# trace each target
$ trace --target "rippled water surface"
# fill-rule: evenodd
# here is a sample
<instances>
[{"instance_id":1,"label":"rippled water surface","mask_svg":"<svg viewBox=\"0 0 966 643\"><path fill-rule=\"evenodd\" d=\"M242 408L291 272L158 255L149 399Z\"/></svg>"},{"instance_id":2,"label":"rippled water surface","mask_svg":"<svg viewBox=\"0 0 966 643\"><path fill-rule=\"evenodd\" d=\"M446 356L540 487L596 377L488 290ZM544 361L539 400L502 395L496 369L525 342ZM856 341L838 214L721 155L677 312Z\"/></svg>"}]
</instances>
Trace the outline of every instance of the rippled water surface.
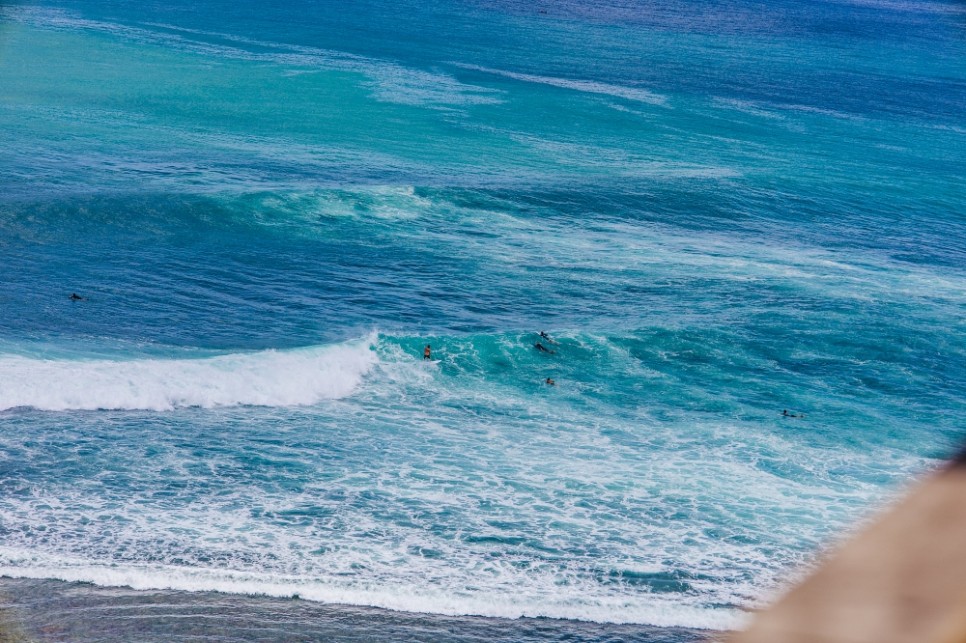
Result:
<instances>
[{"instance_id":1,"label":"rippled water surface","mask_svg":"<svg viewBox=\"0 0 966 643\"><path fill-rule=\"evenodd\" d=\"M966 38L966 11L956 2L594 2L326 2L98 3L64 0L2 4L0 30L0 575L33 633L62 618L74 640L128 640L120 617L99 638L87 615L130 608L146 631L186 615L184 637L216 613L234 641L299 632L310 621L317 639L688 641L735 627L855 521L951 452L966 426Z\"/></svg>"}]
</instances>

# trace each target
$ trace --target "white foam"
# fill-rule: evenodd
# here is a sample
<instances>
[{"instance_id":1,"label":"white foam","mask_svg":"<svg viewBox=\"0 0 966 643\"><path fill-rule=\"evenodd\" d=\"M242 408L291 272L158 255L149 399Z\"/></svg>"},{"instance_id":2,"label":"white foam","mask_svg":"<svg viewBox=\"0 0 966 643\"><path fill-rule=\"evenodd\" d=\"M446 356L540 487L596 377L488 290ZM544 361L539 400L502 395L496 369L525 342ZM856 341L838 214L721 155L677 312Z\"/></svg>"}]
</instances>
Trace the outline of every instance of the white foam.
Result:
<instances>
[{"instance_id":1,"label":"white foam","mask_svg":"<svg viewBox=\"0 0 966 643\"><path fill-rule=\"evenodd\" d=\"M53 411L115 409L164 411L182 407L200 407L207 408L242 405L277 406L311 405L324 400L342 398L352 393L378 360L367 339L338 345L285 351L270 350L257 352L228 354L200 359L147 359L113 360L39 359L14 355L0 356L0 410L24 407Z\"/></svg>"},{"instance_id":2,"label":"white foam","mask_svg":"<svg viewBox=\"0 0 966 643\"><path fill-rule=\"evenodd\" d=\"M441 371L472 362L471 338L448 338L441 367L426 364L393 341L381 342L363 402L322 405L311 421L354 429L326 433L337 452L353 453L344 463L321 459L309 431L293 442L259 443L258 454L274 463L249 476L229 445L223 450L186 448L159 435L156 455L146 460L137 440L72 460L83 471L98 471L108 462L108 474L76 485L77 477L23 483L27 491L0 498L0 523L6 531L0 546L0 574L131 587L278 596L423 613L511 618L536 617L730 630L741 622L741 611L720 606L754 606L788 569L807 560L825 534L881 493L878 486L843 482L835 469L877 466L889 452L868 453L810 445L793 436L749 431L748 424L725 422L678 424L653 423L639 434L649 446L612 440L602 429L628 429L638 421L596 413L597 406L578 411L556 401L516 397L499 383L473 377L440 377ZM0 449L42 471L50 470L49 448L24 451ZM682 579L685 591L656 591L647 578L653 574ZM595 351L609 349L607 337L557 335ZM913 461L898 451L891 471L909 471ZM759 463L768 462L803 470L791 478ZM154 497L144 490L166 490L172 478L179 482L177 494ZM433 398L432 408L423 415L423 389ZM252 435L277 428L251 426ZM604 361L622 367L616 353ZM137 491L124 478L134 475ZM735 480L743 492L735 501ZM516 544L521 537L538 545Z\"/></svg>"},{"instance_id":3,"label":"white foam","mask_svg":"<svg viewBox=\"0 0 966 643\"><path fill-rule=\"evenodd\" d=\"M208 591L255 596L294 597L321 603L374 607L402 612L515 619L520 618L549 618L623 624L642 624L663 627L683 627L714 630L730 630L740 628L744 621L742 613L737 610L692 606L651 594L632 597L624 595L582 597L578 588L562 585L555 596L535 597L523 589L518 593L468 591L450 592L419 585L384 586L323 581L305 577L286 577L251 572L156 565L94 565L80 561L37 556L31 552L0 548L0 576L15 578L50 579L72 582L87 582L106 587L129 587L136 590L175 590L197 592Z\"/></svg>"},{"instance_id":4,"label":"white foam","mask_svg":"<svg viewBox=\"0 0 966 643\"><path fill-rule=\"evenodd\" d=\"M661 106L667 106L667 97L647 90L616 85L602 82L544 76L500 70L481 66L459 63L450 63L457 67L479 72L501 76L525 82L543 84L576 91L604 95Z\"/></svg>"}]
</instances>

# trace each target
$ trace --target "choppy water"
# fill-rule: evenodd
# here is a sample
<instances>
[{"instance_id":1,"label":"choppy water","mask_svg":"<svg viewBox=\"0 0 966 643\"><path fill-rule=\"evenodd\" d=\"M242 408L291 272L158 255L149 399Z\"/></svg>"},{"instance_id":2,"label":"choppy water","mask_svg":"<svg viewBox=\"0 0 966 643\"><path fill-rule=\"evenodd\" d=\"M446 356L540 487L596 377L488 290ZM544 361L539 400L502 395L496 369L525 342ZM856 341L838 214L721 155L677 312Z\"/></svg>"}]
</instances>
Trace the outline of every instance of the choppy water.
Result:
<instances>
[{"instance_id":1,"label":"choppy water","mask_svg":"<svg viewBox=\"0 0 966 643\"><path fill-rule=\"evenodd\" d=\"M0 574L116 586L255 594L442 616L539 617L642 626L641 641L667 627L730 629L859 516L951 451L966 427L966 11L959 2L515 2L205 3L96 3L64 0L0 6Z\"/></svg>"}]
</instances>

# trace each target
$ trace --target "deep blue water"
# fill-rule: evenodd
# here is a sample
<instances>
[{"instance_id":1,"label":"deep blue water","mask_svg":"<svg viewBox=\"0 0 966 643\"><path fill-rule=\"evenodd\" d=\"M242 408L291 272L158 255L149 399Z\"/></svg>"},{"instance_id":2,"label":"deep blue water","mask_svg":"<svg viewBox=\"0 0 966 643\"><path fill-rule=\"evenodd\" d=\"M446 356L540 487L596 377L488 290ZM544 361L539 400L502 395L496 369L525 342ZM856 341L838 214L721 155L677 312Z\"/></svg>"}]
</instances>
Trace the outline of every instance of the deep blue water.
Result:
<instances>
[{"instance_id":1,"label":"deep blue water","mask_svg":"<svg viewBox=\"0 0 966 643\"><path fill-rule=\"evenodd\" d=\"M424 615L493 617L507 641L529 637L527 616L597 623L573 636L649 640L694 640L681 628L732 629L852 524L950 453L966 431L966 12L961 2L854 1L362 2L62 2L0 4L0 574L116 586L298 597L321 604L385 608Z\"/></svg>"}]
</instances>

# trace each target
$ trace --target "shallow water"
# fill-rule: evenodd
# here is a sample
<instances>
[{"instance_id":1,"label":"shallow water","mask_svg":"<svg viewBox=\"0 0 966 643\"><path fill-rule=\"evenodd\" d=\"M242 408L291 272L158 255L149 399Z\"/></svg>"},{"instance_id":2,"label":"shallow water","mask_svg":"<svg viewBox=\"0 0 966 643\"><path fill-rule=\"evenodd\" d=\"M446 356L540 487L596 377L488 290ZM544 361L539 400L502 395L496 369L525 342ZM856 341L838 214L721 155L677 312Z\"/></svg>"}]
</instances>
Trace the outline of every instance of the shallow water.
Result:
<instances>
[{"instance_id":1,"label":"shallow water","mask_svg":"<svg viewBox=\"0 0 966 643\"><path fill-rule=\"evenodd\" d=\"M9 627L40 641L193 641L202 640L217 641L429 641L451 643L502 641L533 643L542 641L684 643L702 643L714 640L707 631L544 619L507 620L475 617L458 617L394 612L362 607L323 604L302 600L160 590L135 591L123 588L100 588L85 584L7 579L0 583L0 608Z\"/></svg>"}]
</instances>

